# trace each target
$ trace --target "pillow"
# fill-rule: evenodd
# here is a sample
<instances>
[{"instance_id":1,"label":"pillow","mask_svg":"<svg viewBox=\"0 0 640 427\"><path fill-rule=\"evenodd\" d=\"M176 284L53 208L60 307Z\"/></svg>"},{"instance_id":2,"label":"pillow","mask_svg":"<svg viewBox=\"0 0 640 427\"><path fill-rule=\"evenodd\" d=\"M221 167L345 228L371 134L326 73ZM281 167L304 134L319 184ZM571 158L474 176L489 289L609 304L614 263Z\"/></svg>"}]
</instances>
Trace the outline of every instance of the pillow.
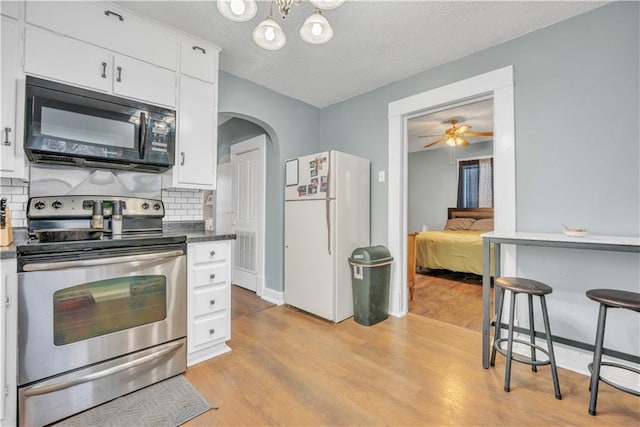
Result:
<instances>
[{"instance_id":1,"label":"pillow","mask_svg":"<svg viewBox=\"0 0 640 427\"><path fill-rule=\"evenodd\" d=\"M444 230L468 230L476 220L472 218L455 218L447 220L445 225Z\"/></svg>"},{"instance_id":2,"label":"pillow","mask_svg":"<svg viewBox=\"0 0 640 427\"><path fill-rule=\"evenodd\" d=\"M494 229L494 220L490 218L486 219L480 219L474 222L471 227L470 230L481 231L493 231Z\"/></svg>"}]
</instances>

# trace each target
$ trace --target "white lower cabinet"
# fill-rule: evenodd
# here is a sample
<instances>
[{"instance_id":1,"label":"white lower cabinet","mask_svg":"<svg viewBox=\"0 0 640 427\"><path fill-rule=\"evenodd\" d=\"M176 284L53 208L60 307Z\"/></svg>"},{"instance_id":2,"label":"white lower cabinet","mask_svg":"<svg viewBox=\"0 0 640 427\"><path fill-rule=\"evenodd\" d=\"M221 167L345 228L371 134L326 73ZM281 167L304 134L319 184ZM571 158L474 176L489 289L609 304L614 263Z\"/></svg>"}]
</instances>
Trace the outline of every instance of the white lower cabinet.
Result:
<instances>
[{"instance_id":1,"label":"white lower cabinet","mask_svg":"<svg viewBox=\"0 0 640 427\"><path fill-rule=\"evenodd\" d=\"M230 351L226 343L231 337L231 240L194 243L188 244L188 333L187 337L188 349L187 362L189 366Z\"/></svg>"},{"instance_id":2,"label":"white lower cabinet","mask_svg":"<svg viewBox=\"0 0 640 427\"><path fill-rule=\"evenodd\" d=\"M17 386L16 382L17 374L17 279L16 258L0 260L0 336L1 341L4 345L0 346L0 392L0 426L15 426L17 422Z\"/></svg>"}]
</instances>

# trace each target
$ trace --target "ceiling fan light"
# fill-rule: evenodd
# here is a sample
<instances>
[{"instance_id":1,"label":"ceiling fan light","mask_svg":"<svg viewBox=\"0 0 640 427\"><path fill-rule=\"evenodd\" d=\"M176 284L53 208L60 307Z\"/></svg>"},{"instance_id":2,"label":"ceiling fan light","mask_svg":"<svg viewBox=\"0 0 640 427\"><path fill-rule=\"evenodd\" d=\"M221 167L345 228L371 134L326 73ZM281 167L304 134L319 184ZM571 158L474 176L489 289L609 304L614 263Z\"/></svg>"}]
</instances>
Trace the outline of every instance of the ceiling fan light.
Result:
<instances>
[{"instance_id":1,"label":"ceiling fan light","mask_svg":"<svg viewBox=\"0 0 640 427\"><path fill-rule=\"evenodd\" d=\"M281 28L273 18L270 16L260 23L253 31L253 41L260 47L267 50L277 50L283 47L286 42L286 36Z\"/></svg>"},{"instance_id":2,"label":"ceiling fan light","mask_svg":"<svg viewBox=\"0 0 640 427\"><path fill-rule=\"evenodd\" d=\"M300 29L299 33L301 38L306 42L312 44L322 44L328 42L333 36L333 30L327 20L321 14L320 10L316 10L312 15L308 17Z\"/></svg>"},{"instance_id":3,"label":"ceiling fan light","mask_svg":"<svg viewBox=\"0 0 640 427\"><path fill-rule=\"evenodd\" d=\"M336 8L343 4L345 0L311 0L311 2L316 8L327 10Z\"/></svg>"},{"instance_id":4,"label":"ceiling fan light","mask_svg":"<svg viewBox=\"0 0 640 427\"><path fill-rule=\"evenodd\" d=\"M226 18L232 21L239 22L244 22L250 20L256 15L257 9L257 5L255 0L217 0L217 7L220 13Z\"/></svg>"}]
</instances>

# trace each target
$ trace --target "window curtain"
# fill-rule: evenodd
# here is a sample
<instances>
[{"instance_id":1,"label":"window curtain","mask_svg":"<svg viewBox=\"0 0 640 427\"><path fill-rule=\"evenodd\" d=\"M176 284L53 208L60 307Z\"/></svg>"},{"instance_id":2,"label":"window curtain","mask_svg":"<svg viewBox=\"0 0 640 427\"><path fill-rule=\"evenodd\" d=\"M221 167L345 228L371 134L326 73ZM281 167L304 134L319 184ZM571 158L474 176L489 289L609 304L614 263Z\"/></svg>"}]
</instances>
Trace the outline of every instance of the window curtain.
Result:
<instances>
[{"instance_id":1,"label":"window curtain","mask_svg":"<svg viewBox=\"0 0 640 427\"><path fill-rule=\"evenodd\" d=\"M479 159L479 177L478 184L479 188L478 193L478 207L482 208L485 207L493 207L493 158L487 159Z\"/></svg>"},{"instance_id":2,"label":"window curtain","mask_svg":"<svg viewBox=\"0 0 640 427\"><path fill-rule=\"evenodd\" d=\"M487 159L465 160L459 162L458 195L457 207L464 208L493 207L493 175L492 171L493 167L493 159Z\"/></svg>"}]
</instances>

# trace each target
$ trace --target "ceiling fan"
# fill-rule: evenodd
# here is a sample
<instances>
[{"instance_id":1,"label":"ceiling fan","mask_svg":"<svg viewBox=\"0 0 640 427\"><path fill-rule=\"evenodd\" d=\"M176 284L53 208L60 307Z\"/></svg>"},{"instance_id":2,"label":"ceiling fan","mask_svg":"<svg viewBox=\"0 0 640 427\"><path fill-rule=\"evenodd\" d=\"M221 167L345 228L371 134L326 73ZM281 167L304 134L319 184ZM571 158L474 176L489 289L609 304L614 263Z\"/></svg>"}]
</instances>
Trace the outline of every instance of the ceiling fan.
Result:
<instances>
[{"instance_id":1,"label":"ceiling fan","mask_svg":"<svg viewBox=\"0 0 640 427\"><path fill-rule=\"evenodd\" d=\"M493 136L493 132L467 132L472 126L464 124L457 127L458 119L450 119L451 127L445 131L444 135L430 135L418 136L422 138L441 137L437 140L424 146L424 149L445 141L449 146L465 146L470 144L464 137L487 136Z\"/></svg>"}]
</instances>

